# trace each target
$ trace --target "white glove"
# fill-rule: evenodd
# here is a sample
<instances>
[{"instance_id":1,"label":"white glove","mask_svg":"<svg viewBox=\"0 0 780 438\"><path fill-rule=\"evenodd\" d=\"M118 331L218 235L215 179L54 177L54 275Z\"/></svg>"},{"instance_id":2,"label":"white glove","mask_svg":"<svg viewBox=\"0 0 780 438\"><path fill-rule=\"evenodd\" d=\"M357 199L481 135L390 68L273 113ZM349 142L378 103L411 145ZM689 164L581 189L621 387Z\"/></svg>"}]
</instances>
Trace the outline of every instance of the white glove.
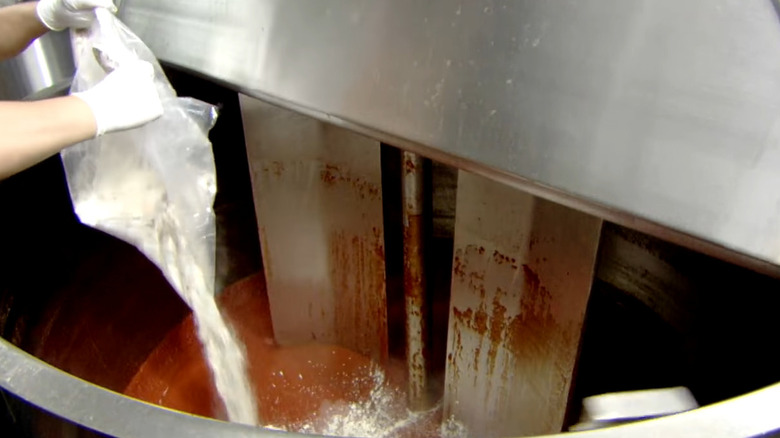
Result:
<instances>
[{"instance_id":1,"label":"white glove","mask_svg":"<svg viewBox=\"0 0 780 438\"><path fill-rule=\"evenodd\" d=\"M135 61L120 66L92 88L83 92L73 94L84 101L91 109L96 121L97 129L97 136L112 132L134 128L159 118L163 113L163 108L154 83L154 70L150 63L143 61Z\"/></svg>"},{"instance_id":2,"label":"white glove","mask_svg":"<svg viewBox=\"0 0 780 438\"><path fill-rule=\"evenodd\" d=\"M94 12L95 8L106 8L116 13L116 8L111 0L40 0L37 6L37 14L40 21L51 30L58 31L68 28L84 28L89 27L95 17Z\"/></svg>"}]
</instances>

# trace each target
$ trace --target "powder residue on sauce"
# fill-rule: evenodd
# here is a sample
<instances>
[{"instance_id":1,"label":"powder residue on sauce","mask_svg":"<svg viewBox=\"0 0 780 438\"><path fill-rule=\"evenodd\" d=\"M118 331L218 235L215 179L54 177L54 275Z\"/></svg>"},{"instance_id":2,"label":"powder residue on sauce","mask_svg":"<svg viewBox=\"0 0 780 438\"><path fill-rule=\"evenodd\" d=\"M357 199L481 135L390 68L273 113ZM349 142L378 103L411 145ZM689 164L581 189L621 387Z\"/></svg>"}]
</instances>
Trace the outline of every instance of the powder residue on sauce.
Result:
<instances>
[{"instance_id":1,"label":"powder residue on sauce","mask_svg":"<svg viewBox=\"0 0 780 438\"><path fill-rule=\"evenodd\" d=\"M336 345L313 344L281 347L275 344L263 276L258 274L230 286L217 297L222 313L234 326L239 338L245 343L249 372L258 402L259 415L267 426L282 430L338 436L371 437L398 437L465 436L460 425L452 420L442 423L440 407L423 412L412 413L407 409L402 362L390 362L382 367L367 357ZM125 390L126 395L173 409L223 420L227 419L224 407L215 391L196 334L191 314L168 335L142 366Z\"/></svg>"}]
</instances>

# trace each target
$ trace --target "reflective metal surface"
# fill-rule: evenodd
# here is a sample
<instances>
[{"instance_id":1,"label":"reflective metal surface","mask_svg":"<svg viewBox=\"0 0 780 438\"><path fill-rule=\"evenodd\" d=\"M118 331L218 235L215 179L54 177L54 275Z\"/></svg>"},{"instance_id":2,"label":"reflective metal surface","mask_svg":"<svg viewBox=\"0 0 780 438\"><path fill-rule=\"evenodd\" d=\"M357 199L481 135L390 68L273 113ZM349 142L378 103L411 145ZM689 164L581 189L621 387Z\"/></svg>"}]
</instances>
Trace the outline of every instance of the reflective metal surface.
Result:
<instances>
[{"instance_id":1,"label":"reflective metal surface","mask_svg":"<svg viewBox=\"0 0 780 438\"><path fill-rule=\"evenodd\" d=\"M124 437L138 436L168 438L172 436L211 437L217 436L228 437L273 436L271 432L236 424L225 427L225 423L167 410L131 399L68 375L23 352L0 338L0 386L32 404L71 421L111 436Z\"/></svg>"},{"instance_id":2,"label":"reflective metal surface","mask_svg":"<svg viewBox=\"0 0 780 438\"><path fill-rule=\"evenodd\" d=\"M698 405L690 392L684 387L634 391L606 394L589 397L583 400L583 409L578 423L570 427L568 431L581 431L607 428L622 424L676 414L697 408Z\"/></svg>"},{"instance_id":3,"label":"reflective metal surface","mask_svg":"<svg viewBox=\"0 0 780 438\"><path fill-rule=\"evenodd\" d=\"M169 1L125 0L121 16L164 60L221 80L248 93L365 132L396 145L527 189L534 193L723 257L728 248L773 263L780 262L780 144L780 23L771 1L695 0L613 0L597 2L547 1L384 1L335 0L313 4L302 0ZM703 246L686 234L716 243ZM683 233L668 233L665 225Z\"/></svg>"},{"instance_id":4,"label":"reflective metal surface","mask_svg":"<svg viewBox=\"0 0 780 438\"><path fill-rule=\"evenodd\" d=\"M583 400L583 406L582 419L587 421L604 423L652 418L688 411L699 407L691 392L686 387L667 388L613 393L589 397Z\"/></svg>"},{"instance_id":5,"label":"reflective metal surface","mask_svg":"<svg viewBox=\"0 0 780 438\"><path fill-rule=\"evenodd\" d=\"M387 358L388 346L380 151L379 143L363 136L241 95L241 106L252 185L275 338L280 344L300 344L314 341L341 345L381 361Z\"/></svg>"},{"instance_id":6,"label":"reflective metal surface","mask_svg":"<svg viewBox=\"0 0 780 438\"><path fill-rule=\"evenodd\" d=\"M461 170L459 175L454 240L454 253L443 408L445 418L452 418L463 423L468 431L486 438L551 434L562 430L579 353L582 328L591 289L602 220Z\"/></svg>"},{"instance_id":7,"label":"reflective metal surface","mask_svg":"<svg viewBox=\"0 0 780 438\"><path fill-rule=\"evenodd\" d=\"M69 36L67 32L50 32L34 42L22 53L14 58L0 62L0 100L11 100L32 99L50 97L69 87L75 70L71 52Z\"/></svg>"},{"instance_id":8,"label":"reflective metal surface","mask_svg":"<svg viewBox=\"0 0 780 438\"><path fill-rule=\"evenodd\" d=\"M429 395L428 373L431 366L430 362L429 339L429 300L427 289L427 275L430 271L426 267L426 211L425 207L426 195L425 177L426 169L425 160L417 154L402 151L402 205L403 251L403 277L406 347L405 353L408 384L407 388L409 405L412 410L419 411L429 409L434 401Z\"/></svg>"}]
</instances>

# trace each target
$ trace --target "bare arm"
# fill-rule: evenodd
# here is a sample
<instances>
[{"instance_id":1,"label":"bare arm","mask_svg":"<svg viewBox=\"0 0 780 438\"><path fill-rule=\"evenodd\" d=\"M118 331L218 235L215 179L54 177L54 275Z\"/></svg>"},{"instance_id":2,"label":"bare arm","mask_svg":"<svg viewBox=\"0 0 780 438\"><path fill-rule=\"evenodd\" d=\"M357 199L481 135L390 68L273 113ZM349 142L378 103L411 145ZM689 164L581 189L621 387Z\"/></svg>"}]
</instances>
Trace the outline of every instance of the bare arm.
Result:
<instances>
[{"instance_id":1,"label":"bare arm","mask_svg":"<svg viewBox=\"0 0 780 438\"><path fill-rule=\"evenodd\" d=\"M124 63L89 90L78 92L70 96L34 102L0 102L0 180L25 169L59 152L66 147L103 134L137 127L156 119L164 113L154 81L154 69L150 63L138 60ZM26 3L0 8L0 60L18 53L48 29L84 28L94 21L96 7L115 9L111 0L41 0L37 2Z\"/></svg>"},{"instance_id":2,"label":"bare arm","mask_svg":"<svg viewBox=\"0 0 780 438\"><path fill-rule=\"evenodd\" d=\"M96 121L89 106L80 98L73 96L64 97L34 102L0 102L0 180L29 167L57 153L68 146L94 137L97 130Z\"/></svg>"},{"instance_id":3,"label":"bare arm","mask_svg":"<svg viewBox=\"0 0 780 438\"><path fill-rule=\"evenodd\" d=\"M31 42L45 33L49 30L39 19L36 12L37 2L27 2L0 8L0 60L4 60L15 56L28 47Z\"/></svg>"}]
</instances>

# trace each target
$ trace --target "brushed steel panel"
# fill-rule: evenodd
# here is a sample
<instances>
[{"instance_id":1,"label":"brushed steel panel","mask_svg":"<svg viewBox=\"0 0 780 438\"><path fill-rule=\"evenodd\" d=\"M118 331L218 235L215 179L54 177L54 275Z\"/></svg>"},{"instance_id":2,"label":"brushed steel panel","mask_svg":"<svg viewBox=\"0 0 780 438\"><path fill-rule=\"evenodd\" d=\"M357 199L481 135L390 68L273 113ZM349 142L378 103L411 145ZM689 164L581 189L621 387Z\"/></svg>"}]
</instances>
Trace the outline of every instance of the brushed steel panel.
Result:
<instances>
[{"instance_id":1,"label":"brushed steel panel","mask_svg":"<svg viewBox=\"0 0 780 438\"><path fill-rule=\"evenodd\" d=\"M387 322L381 180L380 147L376 141L245 96L240 96L243 121L272 320L276 340L283 344L297 344L315 341L339 344L380 360L387 359Z\"/></svg>"},{"instance_id":2,"label":"brushed steel panel","mask_svg":"<svg viewBox=\"0 0 780 438\"><path fill-rule=\"evenodd\" d=\"M71 46L68 32L50 32L32 43L28 48L16 57L0 62L0 100L19 100L23 99L34 100L40 98L53 97L69 89L75 69L74 63L71 55Z\"/></svg>"},{"instance_id":3,"label":"brushed steel panel","mask_svg":"<svg viewBox=\"0 0 780 438\"><path fill-rule=\"evenodd\" d=\"M582 327L591 286L602 221L597 218L536 197L478 176L461 171L459 176L454 248L452 291L450 309L444 403L444 415L464 423L471 433L486 437L521 436L555 433L562 429L578 354Z\"/></svg>"},{"instance_id":4,"label":"brushed steel panel","mask_svg":"<svg viewBox=\"0 0 780 438\"><path fill-rule=\"evenodd\" d=\"M722 256L730 249L775 264L780 260L780 122L780 23L770 0L608 0L590 3L566 0L532 1L381 1L335 0L314 3L300 0L125 0L121 17L166 61L201 73L252 94L357 130L420 153L525 188L536 194ZM692 241L686 233L716 244L708 246Z\"/></svg>"}]
</instances>

